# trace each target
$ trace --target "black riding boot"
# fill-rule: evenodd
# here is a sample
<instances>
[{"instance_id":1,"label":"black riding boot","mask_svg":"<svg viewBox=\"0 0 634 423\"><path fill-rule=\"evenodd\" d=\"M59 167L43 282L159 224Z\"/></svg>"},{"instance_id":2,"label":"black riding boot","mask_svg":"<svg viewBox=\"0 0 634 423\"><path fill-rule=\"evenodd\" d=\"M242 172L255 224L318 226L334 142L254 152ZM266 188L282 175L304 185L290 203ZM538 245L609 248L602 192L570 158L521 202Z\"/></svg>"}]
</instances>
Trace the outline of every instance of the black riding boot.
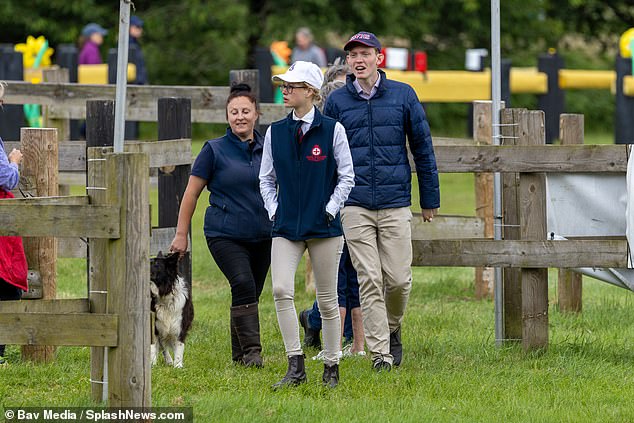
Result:
<instances>
[{"instance_id":1,"label":"black riding boot","mask_svg":"<svg viewBox=\"0 0 634 423\"><path fill-rule=\"evenodd\" d=\"M334 388L338 385L339 381L339 368L338 364L328 365L324 364L324 371L322 379L323 385L330 388Z\"/></svg>"},{"instance_id":2,"label":"black riding boot","mask_svg":"<svg viewBox=\"0 0 634 423\"><path fill-rule=\"evenodd\" d=\"M234 323L233 318L230 318L231 343L232 355L232 360L238 364L244 364L243 357L244 355Z\"/></svg>"},{"instance_id":3,"label":"black riding boot","mask_svg":"<svg viewBox=\"0 0 634 423\"><path fill-rule=\"evenodd\" d=\"M260 339L260 333L258 309L258 302L255 303L231 307L232 318L242 351L244 355L242 359L245 366L263 367L263 361L261 355L262 349Z\"/></svg>"},{"instance_id":4,"label":"black riding boot","mask_svg":"<svg viewBox=\"0 0 634 423\"><path fill-rule=\"evenodd\" d=\"M301 355L294 355L288 357L288 369L286 375L280 381L273 385L273 389L276 389L288 386L297 386L307 381L304 362L304 354Z\"/></svg>"}]
</instances>

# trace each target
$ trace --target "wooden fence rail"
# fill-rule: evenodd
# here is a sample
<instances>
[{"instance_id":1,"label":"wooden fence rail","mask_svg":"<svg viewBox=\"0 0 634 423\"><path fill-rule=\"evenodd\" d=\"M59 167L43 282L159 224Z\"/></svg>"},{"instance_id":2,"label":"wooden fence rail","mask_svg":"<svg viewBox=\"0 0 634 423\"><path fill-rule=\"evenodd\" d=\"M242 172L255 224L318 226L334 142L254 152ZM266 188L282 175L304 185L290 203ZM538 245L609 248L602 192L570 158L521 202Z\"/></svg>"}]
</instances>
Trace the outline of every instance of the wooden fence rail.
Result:
<instances>
[{"instance_id":1,"label":"wooden fence rail","mask_svg":"<svg viewBox=\"0 0 634 423\"><path fill-rule=\"evenodd\" d=\"M548 267L559 268L597 267L605 267L620 268L627 267L627 240L577 240L555 241L505 240L500 241L486 240L460 240L412 240L413 250L413 263L417 266L438 266L469 267L484 266L514 268L544 268Z\"/></svg>"},{"instance_id":2,"label":"wooden fence rail","mask_svg":"<svg viewBox=\"0 0 634 423\"><path fill-rule=\"evenodd\" d=\"M101 240L102 248L97 255L92 255L89 265L92 273L102 275L107 284L101 287L91 285L90 294L103 298L107 309L96 311L89 299L69 300L48 299L29 302L2 302L0 309L0 342L18 344L31 347L61 345L90 346L100 350L109 346L108 365L108 400L110 406L122 406L151 407L151 392L149 356L150 326L149 282L149 185L147 175L148 159L145 153L109 153L102 156L103 160L89 162L89 173L94 174L92 167L97 165L100 169L103 199L95 204L87 197L28 198L7 200L0 200L2 209L0 228L0 235L37 236L59 236L59 232ZM109 211L107 218L99 215L104 209ZM38 221L38 225L28 224L28 218Z\"/></svg>"},{"instance_id":3,"label":"wooden fence rail","mask_svg":"<svg viewBox=\"0 0 634 423\"><path fill-rule=\"evenodd\" d=\"M36 197L31 199L13 200L2 203L2 212L0 216L0 236L15 236L38 237L44 236L63 237L77 237L81 236L119 238L119 207L114 205L105 205L101 206L85 204L79 205L73 197L55 197L51 205L46 198ZM64 198L71 198L68 204L60 204Z\"/></svg>"},{"instance_id":4,"label":"wooden fence rail","mask_svg":"<svg viewBox=\"0 0 634 423\"><path fill-rule=\"evenodd\" d=\"M229 91L229 87L156 86L129 85L127 89L126 120L157 122L158 116L158 111L156 99L169 97L188 98L192 100L191 113L192 122L217 123L226 123L226 115L225 104ZM47 83L33 84L16 81L8 81L4 97L5 104L37 104L48 106L48 118L53 119L86 119L86 100L113 100L115 96L115 85L93 85L70 83ZM288 111L283 105L264 103L259 105L261 110L260 123L265 124L281 119L287 115Z\"/></svg>"},{"instance_id":5,"label":"wooden fence rail","mask_svg":"<svg viewBox=\"0 0 634 423\"><path fill-rule=\"evenodd\" d=\"M626 173L629 150L628 145L568 145L564 147L557 145L509 145L505 146L473 145L448 145L442 142L434 147L438 170L442 173L473 173L490 172L513 173L548 172L571 173ZM151 167L192 164L191 139L174 139L162 141L125 141L124 152L139 152L148 153ZM61 141L59 145L59 172L85 172L86 144L82 141ZM19 148L19 142L5 142L5 148L9 151L13 148ZM415 171L413 160L410 167Z\"/></svg>"},{"instance_id":6,"label":"wooden fence rail","mask_svg":"<svg viewBox=\"0 0 634 423\"><path fill-rule=\"evenodd\" d=\"M136 152L148 154L149 158L150 168L156 168L166 166L190 164L192 162L191 139L176 139L172 140L152 141L125 141L124 148L124 152ZM86 141L62 141L58 143L59 147L59 168L60 172L78 172L85 173L86 169ZM20 142L5 142L5 150L9 151L13 148L20 148Z\"/></svg>"},{"instance_id":7,"label":"wooden fence rail","mask_svg":"<svg viewBox=\"0 0 634 423\"><path fill-rule=\"evenodd\" d=\"M626 173L629 152L629 146L592 146L576 145L546 146L544 132L544 112L521 109L503 109L501 115L503 145L498 147L484 146L440 146L436 148L438 167L440 172L503 172L503 241L475 240L413 240L414 265L453 266L492 266L504 268L503 311L504 339L521 339L523 347L527 350L547 348L548 343L548 267L563 268L594 267L627 267L628 251L627 240L594 239L559 241L546 241L546 174L550 172L599 173Z\"/></svg>"}]
</instances>

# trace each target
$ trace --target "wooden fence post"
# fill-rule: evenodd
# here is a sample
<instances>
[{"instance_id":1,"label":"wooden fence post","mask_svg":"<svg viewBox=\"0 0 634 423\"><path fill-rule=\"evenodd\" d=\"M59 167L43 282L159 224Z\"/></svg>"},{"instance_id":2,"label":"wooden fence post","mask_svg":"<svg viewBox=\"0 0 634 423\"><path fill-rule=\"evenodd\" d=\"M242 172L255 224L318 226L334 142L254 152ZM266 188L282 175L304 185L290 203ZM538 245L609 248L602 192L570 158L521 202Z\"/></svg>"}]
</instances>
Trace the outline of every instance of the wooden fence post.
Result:
<instances>
[{"instance_id":1,"label":"wooden fence post","mask_svg":"<svg viewBox=\"0 0 634 423\"><path fill-rule=\"evenodd\" d=\"M33 189L30 194L37 197L58 196L58 153L57 128L21 128L21 150L23 154L22 177L32 183ZM25 237L23 241L29 269L38 271L42 282L42 299L54 299L56 295L56 270L57 248L56 238L50 237ZM47 362L53 360L55 353L55 346L22 346L22 359L40 362Z\"/></svg>"},{"instance_id":2,"label":"wooden fence post","mask_svg":"<svg viewBox=\"0 0 634 423\"><path fill-rule=\"evenodd\" d=\"M575 312L577 313L582 311L582 275L567 269L558 269L558 306L560 312ZM561 114L560 119L560 137L562 145L583 144L584 140L584 115L580 114Z\"/></svg>"},{"instance_id":3,"label":"wooden fence post","mask_svg":"<svg viewBox=\"0 0 634 423\"><path fill-rule=\"evenodd\" d=\"M548 268L521 268L522 298L522 344L525 351L548 348ZM520 212L520 240L546 240L547 235L546 198L546 185L544 173L521 173L520 178L519 198ZM545 145L545 117L543 111L526 111L521 113L519 145Z\"/></svg>"},{"instance_id":4,"label":"wooden fence post","mask_svg":"<svg viewBox=\"0 0 634 423\"><path fill-rule=\"evenodd\" d=\"M252 91L256 98L260 101L259 76L259 71L256 69L243 69L241 70L231 70L229 76L230 85L237 83L247 83L251 87Z\"/></svg>"},{"instance_id":5,"label":"wooden fence post","mask_svg":"<svg viewBox=\"0 0 634 423\"><path fill-rule=\"evenodd\" d=\"M158 174L158 228L168 228L177 226L179 209L185 189L187 185L192 165L187 164L160 168ZM181 139L191 139L191 100L187 98L159 98L158 103L158 140ZM191 284L192 280L192 273L191 254L185 256L179 263L179 270ZM191 226L188 238L191 238Z\"/></svg>"},{"instance_id":6,"label":"wooden fence post","mask_svg":"<svg viewBox=\"0 0 634 423\"><path fill-rule=\"evenodd\" d=\"M105 162L103 149L90 147L112 146L114 139L114 100L94 100L86 103L86 147L87 167L86 180L87 194L90 198L91 204L105 204L115 193L106 191ZM108 239L90 239L88 249L88 260L87 264L88 276L88 297L90 301L90 309L92 313L106 313L107 296L108 290L107 270L112 263L108 263L107 249ZM104 368L104 347L91 347L91 397L94 402L101 402L105 399L103 390Z\"/></svg>"},{"instance_id":7,"label":"wooden fence post","mask_svg":"<svg viewBox=\"0 0 634 423\"><path fill-rule=\"evenodd\" d=\"M50 117L50 110L52 106L42 106L42 126L48 128L58 128L58 141L66 141L70 139L70 119L55 119ZM58 83L69 83L69 73L68 69L55 67L42 70L43 82ZM70 195L70 185L59 185L59 195Z\"/></svg>"},{"instance_id":8,"label":"wooden fence post","mask_svg":"<svg viewBox=\"0 0 634 423\"><path fill-rule=\"evenodd\" d=\"M493 182L493 173L475 173L475 180L476 216L484 219L484 237L492 239L494 237ZM473 104L473 137L476 145L492 145L492 140L491 122L492 120L492 101L475 101ZM476 299L492 298L493 294L494 272L494 268L490 267L477 267L475 270L475 295Z\"/></svg>"},{"instance_id":9,"label":"wooden fence post","mask_svg":"<svg viewBox=\"0 0 634 423\"><path fill-rule=\"evenodd\" d=\"M520 271L516 268L503 268L503 303L504 339L508 341L518 341L522 339L522 298L520 278ZM519 212L518 199L519 177L518 173L503 173L502 177L503 201L503 240L520 240L519 223ZM519 116L524 109L511 109L501 109L501 141L501 145L515 145L519 135Z\"/></svg>"},{"instance_id":10,"label":"wooden fence post","mask_svg":"<svg viewBox=\"0 0 634 423\"><path fill-rule=\"evenodd\" d=\"M44 127L53 127L58 129L58 140L66 141L70 139L70 119L56 119L50 117L51 106L42 106L42 123ZM43 82L54 83L69 83L69 70L64 68L50 68L42 70Z\"/></svg>"},{"instance_id":11,"label":"wooden fence post","mask_svg":"<svg viewBox=\"0 0 634 423\"><path fill-rule=\"evenodd\" d=\"M252 91L259 103L262 101L260 85L260 71L257 69L244 69L240 70L230 70L229 77L230 86L239 83L246 83L251 87ZM259 124L259 119L255 127L262 135L264 135L268 125Z\"/></svg>"},{"instance_id":12,"label":"wooden fence post","mask_svg":"<svg viewBox=\"0 0 634 423\"><path fill-rule=\"evenodd\" d=\"M107 312L118 316L118 345L109 349L108 360L108 405L112 407L151 407L150 326L149 247L150 227L149 218L149 182L148 175L149 161L146 154L136 153L119 153L106 155L106 191L109 197L116 193L116 201L120 206L120 239L108 240L106 256L116 264L107 268L109 288Z\"/></svg>"},{"instance_id":13,"label":"wooden fence post","mask_svg":"<svg viewBox=\"0 0 634 423\"><path fill-rule=\"evenodd\" d=\"M109 146L113 146L114 140L114 100L90 100L86 102L86 147Z\"/></svg>"}]
</instances>

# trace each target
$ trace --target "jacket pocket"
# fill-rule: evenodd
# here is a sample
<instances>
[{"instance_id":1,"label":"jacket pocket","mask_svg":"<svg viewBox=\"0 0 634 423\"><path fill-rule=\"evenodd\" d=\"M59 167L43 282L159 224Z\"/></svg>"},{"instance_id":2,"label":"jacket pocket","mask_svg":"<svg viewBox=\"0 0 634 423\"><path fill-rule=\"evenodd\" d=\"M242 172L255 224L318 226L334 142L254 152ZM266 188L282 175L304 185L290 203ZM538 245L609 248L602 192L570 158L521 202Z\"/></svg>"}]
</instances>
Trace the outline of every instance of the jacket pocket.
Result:
<instances>
[{"instance_id":1,"label":"jacket pocket","mask_svg":"<svg viewBox=\"0 0 634 423\"><path fill-rule=\"evenodd\" d=\"M216 208L224 212L228 211L227 210L227 206L226 205L221 203L214 200L210 200L210 206L214 208Z\"/></svg>"},{"instance_id":2,"label":"jacket pocket","mask_svg":"<svg viewBox=\"0 0 634 423\"><path fill-rule=\"evenodd\" d=\"M229 227L227 207L217 203L210 203L210 206L207 208L205 216L204 228L206 233L210 232L213 233L224 233L228 230L233 229Z\"/></svg>"}]
</instances>

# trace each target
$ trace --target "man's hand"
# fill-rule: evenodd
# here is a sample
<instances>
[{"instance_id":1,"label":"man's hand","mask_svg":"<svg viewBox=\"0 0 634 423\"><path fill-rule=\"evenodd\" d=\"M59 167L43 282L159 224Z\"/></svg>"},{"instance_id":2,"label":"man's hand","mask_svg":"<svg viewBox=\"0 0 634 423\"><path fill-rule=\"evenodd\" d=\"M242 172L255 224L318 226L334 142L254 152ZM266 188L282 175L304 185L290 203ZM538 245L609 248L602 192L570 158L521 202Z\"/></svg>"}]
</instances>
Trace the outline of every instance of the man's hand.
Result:
<instances>
[{"instance_id":1,"label":"man's hand","mask_svg":"<svg viewBox=\"0 0 634 423\"><path fill-rule=\"evenodd\" d=\"M422 214L424 222L430 222L432 221L434 216L437 214L438 210L439 209L422 209Z\"/></svg>"}]
</instances>

